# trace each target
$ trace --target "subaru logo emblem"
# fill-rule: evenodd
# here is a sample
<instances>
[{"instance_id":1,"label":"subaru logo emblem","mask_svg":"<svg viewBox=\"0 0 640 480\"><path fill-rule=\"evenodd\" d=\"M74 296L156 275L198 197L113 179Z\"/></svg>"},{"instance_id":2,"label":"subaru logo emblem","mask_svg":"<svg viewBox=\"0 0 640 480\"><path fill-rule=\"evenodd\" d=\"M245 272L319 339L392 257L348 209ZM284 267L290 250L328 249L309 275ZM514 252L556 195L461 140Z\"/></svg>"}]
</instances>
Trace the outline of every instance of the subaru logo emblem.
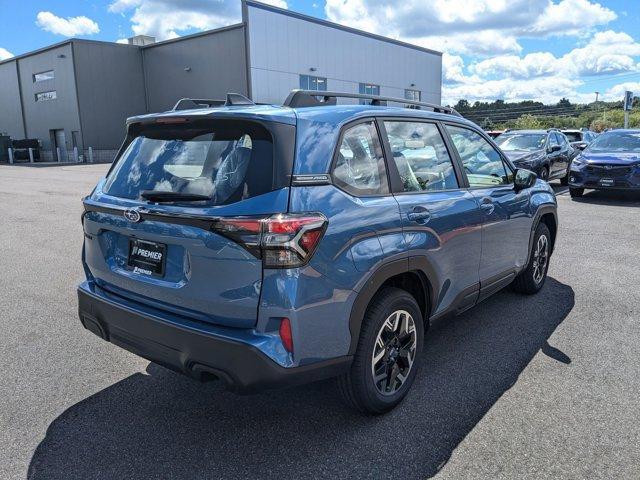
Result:
<instances>
[{"instance_id":1,"label":"subaru logo emblem","mask_svg":"<svg viewBox=\"0 0 640 480\"><path fill-rule=\"evenodd\" d=\"M141 217L138 211L134 209L128 209L124 211L124 217L131 222L135 223L140 221Z\"/></svg>"},{"instance_id":2,"label":"subaru logo emblem","mask_svg":"<svg viewBox=\"0 0 640 480\"><path fill-rule=\"evenodd\" d=\"M611 165L607 165L606 164L605 169L609 170L613 168Z\"/></svg>"}]
</instances>

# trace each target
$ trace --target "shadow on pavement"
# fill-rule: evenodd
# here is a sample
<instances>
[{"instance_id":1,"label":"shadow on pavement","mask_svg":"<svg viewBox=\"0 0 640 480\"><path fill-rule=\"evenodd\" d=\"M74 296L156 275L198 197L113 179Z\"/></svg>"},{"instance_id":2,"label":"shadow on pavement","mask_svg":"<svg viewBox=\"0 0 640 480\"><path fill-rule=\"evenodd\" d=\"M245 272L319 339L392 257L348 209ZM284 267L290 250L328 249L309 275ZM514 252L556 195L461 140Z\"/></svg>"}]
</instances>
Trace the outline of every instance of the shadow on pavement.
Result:
<instances>
[{"instance_id":1,"label":"shadow on pavement","mask_svg":"<svg viewBox=\"0 0 640 480\"><path fill-rule=\"evenodd\" d=\"M504 291L459 317L439 322L429 331L418 375L410 395L396 410L382 417L365 417L342 407L332 381L251 396L237 396L225 391L217 384L201 384L150 363L145 374L135 374L72 406L52 422L31 460L28 479L221 478L423 478L434 475L447 463L453 451L496 402L513 384L538 351L569 368L570 357L548 344L549 337L574 307L573 289L551 278L537 296L523 296Z\"/></svg>"},{"instance_id":2,"label":"shadow on pavement","mask_svg":"<svg viewBox=\"0 0 640 480\"><path fill-rule=\"evenodd\" d=\"M595 190L587 190L582 198L573 198L572 201L581 203L585 203L599 205L633 207L640 207L640 192L635 191L623 191L615 190L611 191Z\"/></svg>"}]
</instances>

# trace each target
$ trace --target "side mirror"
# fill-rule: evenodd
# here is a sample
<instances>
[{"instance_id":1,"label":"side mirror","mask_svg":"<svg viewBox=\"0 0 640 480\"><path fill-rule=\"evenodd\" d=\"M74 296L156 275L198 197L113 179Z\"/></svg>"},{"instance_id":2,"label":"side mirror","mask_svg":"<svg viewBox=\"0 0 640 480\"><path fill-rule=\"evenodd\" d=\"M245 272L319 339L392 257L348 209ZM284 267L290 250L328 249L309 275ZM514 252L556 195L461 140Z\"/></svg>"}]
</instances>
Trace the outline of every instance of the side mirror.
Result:
<instances>
[{"instance_id":1,"label":"side mirror","mask_svg":"<svg viewBox=\"0 0 640 480\"><path fill-rule=\"evenodd\" d=\"M535 183L537 179L537 175L533 172L529 170L525 169L517 169L515 174L515 178L514 182L515 190L518 191L528 188L532 187Z\"/></svg>"},{"instance_id":2,"label":"side mirror","mask_svg":"<svg viewBox=\"0 0 640 480\"><path fill-rule=\"evenodd\" d=\"M561 146L559 145L554 145L549 148L549 152L554 153L552 152L557 152L561 150Z\"/></svg>"}]
</instances>

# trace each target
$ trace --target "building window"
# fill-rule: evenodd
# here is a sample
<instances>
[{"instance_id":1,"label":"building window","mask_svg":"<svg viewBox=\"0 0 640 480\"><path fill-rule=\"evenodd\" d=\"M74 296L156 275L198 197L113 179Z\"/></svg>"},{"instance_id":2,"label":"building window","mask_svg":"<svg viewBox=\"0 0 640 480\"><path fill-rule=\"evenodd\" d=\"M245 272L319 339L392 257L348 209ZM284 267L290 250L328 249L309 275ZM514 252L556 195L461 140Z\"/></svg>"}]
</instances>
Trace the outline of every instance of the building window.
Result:
<instances>
[{"instance_id":1,"label":"building window","mask_svg":"<svg viewBox=\"0 0 640 480\"><path fill-rule=\"evenodd\" d=\"M373 95L380 96L380 87L381 86L367 83L359 83L359 94ZM368 100L360 100L360 104L369 104L372 102Z\"/></svg>"},{"instance_id":2,"label":"building window","mask_svg":"<svg viewBox=\"0 0 640 480\"><path fill-rule=\"evenodd\" d=\"M33 82L36 83L54 79L55 75L53 70L43 72L34 74L33 77Z\"/></svg>"},{"instance_id":3,"label":"building window","mask_svg":"<svg viewBox=\"0 0 640 480\"><path fill-rule=\"evenodd\" d=\"M405 89L405 99L415 101L421 101L421 91L412 89Z\"/></svg>"},{"instance_id":4,"label":"building window","mask_svg":"<svg viewBox=\"0 0 640 480\"><path fill-rule=\"evenodd\" d=\"M45 92L35 93L35 98L36 102L42 102L56 99L57 97L57 92L55 91L49 91Z\"/></svg>"},{"instance_id":5,"label":"building window","mask_svg":"<svg viewBox=\"0 0 640 480\"><path fill-rule=\"evenodd\" d=\"M319 77L307 75L300 75L300 88L304 90L319 91L327 91L327 79L324 77Z\"/></svg>"}]
</instances>

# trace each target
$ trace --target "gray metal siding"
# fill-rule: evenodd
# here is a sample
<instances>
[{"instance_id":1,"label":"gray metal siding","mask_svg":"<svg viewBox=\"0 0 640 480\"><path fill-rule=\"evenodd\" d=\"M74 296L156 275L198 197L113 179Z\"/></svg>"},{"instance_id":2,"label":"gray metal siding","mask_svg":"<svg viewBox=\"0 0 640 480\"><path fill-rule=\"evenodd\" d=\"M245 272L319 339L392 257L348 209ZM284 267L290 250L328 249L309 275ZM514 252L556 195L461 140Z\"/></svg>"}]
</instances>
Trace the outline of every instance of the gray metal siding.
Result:
<instances>
[{"instance_id":1,"label":"gray metal siding","mask_svg":"<svg viewBox=\"0 0 640 480\"><path fill-rule=\"evenodd\" d=\"M131 46L106 43L94 43L74 42L74 53L77 87L84 148L92 147L96 149L117 149L123 141L125 133L125 121L127 117L146 113L144 82L142 63L142 54L139 48Z\"/></svg>"},{"instance_id":2,"label":"gray metal siding","mask_svg":"<svg viewBox=\"0 0 640 480\"><path fill-rule=\"evenodd\" d=\"M20 99L17 66L17 60L11 62L0 64L0 134L7 133L14 139L20 139L24 138L24 129L21 104Z\"/></svg>"},{"instance_id":3,"label":"gray metal siding","mask_svg":"<svg viewBox=\"0 0 640 480\"><path fill-rule=\"evenodd\" d=\"M40 139L45 150L51 149L50 130L57 129L65 129L67 150L72 150L72 131L80 131L73 63L73 57L71 44L65 44L56 48L44 51L18 60L21 87L23 98L24 114L27 128L26 137ZM55 79L35 83L32 75L52 69L55 73ZM42 102L36 102L35 93L56 90L57 98L53 100Z\"/></svg>"},{"instance_id":4,"label":"gray metal siding","mask_svg":"<svg viewBox=\"0 0 640 480\"><path fill-rule=\"evenodd\" d=\"M327 77L329 90L358 93L360 82L380 85L380 95L404 98L405 89L414 89L422 91L422 101L441 103L441 91L442 59L440 55L359 34L274 11L269 8L260 8L249 4L247 7L251 82L254 101L269 103L281 103L292 88L299 88L299 74Z\"/></svg>"},{"instance_id":5,"label":"gray metal siding","mask_svg":"<svg viewBox=\"0 0 640 480\"><path fill-rule=\"evenodd\" d=\"M181 98L223 98L228 91L248 95L244 27L239 27L160 44L148 47L143 50L149 112L167 111Z\"/></svg>"}]
</instances>

